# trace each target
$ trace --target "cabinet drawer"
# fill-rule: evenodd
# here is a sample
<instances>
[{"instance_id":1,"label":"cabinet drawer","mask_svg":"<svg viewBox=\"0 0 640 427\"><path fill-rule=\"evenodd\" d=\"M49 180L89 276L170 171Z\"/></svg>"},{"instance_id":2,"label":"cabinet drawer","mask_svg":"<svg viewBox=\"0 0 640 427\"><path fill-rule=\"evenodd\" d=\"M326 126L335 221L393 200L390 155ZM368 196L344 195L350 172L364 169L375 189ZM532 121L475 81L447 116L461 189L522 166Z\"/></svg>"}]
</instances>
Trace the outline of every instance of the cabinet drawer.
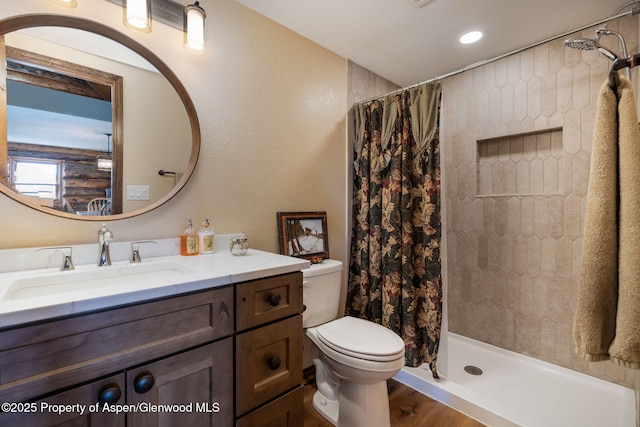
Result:
<instances>
[{"instance_id":1,"label":"cabinet drawer","mask_svg":"<svg viewBox=\"0 0 640 427\"><path fill-rule=\"evenodd\" d=\"M125 366L130 366L148 361L226 336L233 334L233 287L228 287L204 292L77 316L0 332L0 401L19 401L83 382L120 370Z\"/></svg>"},{"instance_id":2,"label":"cabinet drawer","mask_svg":"<svg viewBox=\"0 0 640 427\"><path fill-rule=\"evenodd\" d=\"M271 402L257 410L246 415L236 422L236 427L302 427L304 422L304 409L303 402L304 396L303 387L299 388Z\"/></svg>"},{"instance_id":3,"label":"cabinet drawer","mask_svg":"<svg viewBox=\"0 0 640 427\"><path fill-rule=\"evenodd\" d=\"M288 274L239 284L236 287L236 300L237 332L302 312L302 272L296 272Z\"/></svg>"},{"instance_id":4,"label":"cabinet drawer","mask_svg":"<svg viewBox=\"0 0 640 427\"><path fill-rule=\"evenodd\" d=\"M301 314L262 328L236 335L236 415L240 416L255 407L301 384L302 380L302 342L303 332Z\"/></svg>"}]
</instances>

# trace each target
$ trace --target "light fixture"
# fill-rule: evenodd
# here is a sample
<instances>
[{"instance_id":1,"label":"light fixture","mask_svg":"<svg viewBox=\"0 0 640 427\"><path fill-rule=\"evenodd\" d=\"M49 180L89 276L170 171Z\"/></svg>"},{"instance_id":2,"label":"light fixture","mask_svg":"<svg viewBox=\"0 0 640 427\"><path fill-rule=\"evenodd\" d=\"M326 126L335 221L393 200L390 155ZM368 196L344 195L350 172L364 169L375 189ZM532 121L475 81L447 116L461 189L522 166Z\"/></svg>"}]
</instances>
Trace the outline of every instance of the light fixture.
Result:
<instances>
[{"instance_id":1,"label":"light fixture","mask_svg":"<svg viewBox=\"0 0 640 427\"><path fill-rule=\"evenodd\" d=\"M202 51L204 48L204 23L206 16L204 9L200 6L198 0L194 3L185 7L186 21L185 43L185 47L190 50L197 51Z\"/></svg>"},{"instance_id":2,"label":"light fixture","mask_svg":"<svg viewBox=\"0 0 640 427\"><path fill-rule=\"evenodd\" d=\"M459 41L460 43L465 44L470 44L474 43L478 41L483 37L483 33L481 31L473 30L475 31L471 31L467 32L460 36Z\"/></svg>"},{"instance_id":3,"label":"light fixture","mask_svg":"<svg viewBox=\"0 0 640 427\"><path fill-rule=\"evenodd\" d=\"M54 3L71 8L75 8L77 5L76 0L50 0Z\"/></svg>"},{"instance_id":4,"label":"light fixture","mask_svg":"<svg viewBox=\"0 0 640 427\"><path fill-rule=\"evenodd\" d=\"M151 0L124 0L123 7L124 5L124 23L127 27L140 32L151 32Z\"/></svg>"},{"instance_id":5,"label":"light fixture","mask_svg":"<svg viewBox=\"0 0 640 427\"><path fill-rule=\"evenodd\" d=\"M129 28L137 31L150 32L152 21L156 21L169 26L184 33L183 42L186 48L194 53L204 50L204 23L206 16L204 9L200 6L199 1L186 6L174 0L105 0L123 8L124 24ZM51 0L55 1L77 1L75 0Z\"/></svg>"},{"instance_id":6,"label":"light fixture","mask_svg":"<svg viewBox=\"0 0 640 427\"><path fill-rule=\"evenodd\" d=\"M107 154L108 158L99 156L97 158L97 166L99 170L107 171L111 171L113 166L113 162L111 158L110 151L110 138L112 134L108 133L104 134L107 135Z\"/></svg>"}]
</instances>

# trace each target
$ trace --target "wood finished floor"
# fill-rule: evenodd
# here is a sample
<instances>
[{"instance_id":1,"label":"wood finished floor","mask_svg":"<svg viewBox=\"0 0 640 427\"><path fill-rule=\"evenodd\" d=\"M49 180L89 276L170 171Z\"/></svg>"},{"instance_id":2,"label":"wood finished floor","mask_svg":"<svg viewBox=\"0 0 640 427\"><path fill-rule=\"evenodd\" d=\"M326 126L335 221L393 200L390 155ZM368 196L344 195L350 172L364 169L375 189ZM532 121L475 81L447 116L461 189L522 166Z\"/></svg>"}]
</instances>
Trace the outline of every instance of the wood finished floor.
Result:
<instances>
[{"instance_id":1,"label":"wood finished floor","mask_svg":"<svg viewBox=\"0 0 640 427\"><path fill-rule=\"evenodd\" d=\"M483 427L484 425L444 405L401 383L392 379L387 382L389 392L391 427ZM332 427L331 423L326 420L313 408L312 397L316 390L315 381L311 378L304 387L304 427Z\"/></svg>"}]
</instances>

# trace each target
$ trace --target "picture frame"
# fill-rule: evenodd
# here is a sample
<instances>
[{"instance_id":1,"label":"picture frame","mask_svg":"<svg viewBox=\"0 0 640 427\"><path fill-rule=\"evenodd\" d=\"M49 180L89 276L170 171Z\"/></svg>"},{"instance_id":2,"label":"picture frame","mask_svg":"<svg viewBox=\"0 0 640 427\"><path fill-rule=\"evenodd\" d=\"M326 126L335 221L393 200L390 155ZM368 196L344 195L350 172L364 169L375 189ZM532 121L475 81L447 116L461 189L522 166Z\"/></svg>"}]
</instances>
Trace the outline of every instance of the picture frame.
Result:
<instances>
[{"instance_id":1,"label":"picture frame","mask_svg":"<svg viewBox=\"0 0 640 427\"><path fill-rule=\"evenodd\" d=\"M320 211L318 212L278 212L277 216L280 253L284 255L302 258L312 260L319 260L329 258L329 249L326 212Z\"/></svg>"}]
</instances>

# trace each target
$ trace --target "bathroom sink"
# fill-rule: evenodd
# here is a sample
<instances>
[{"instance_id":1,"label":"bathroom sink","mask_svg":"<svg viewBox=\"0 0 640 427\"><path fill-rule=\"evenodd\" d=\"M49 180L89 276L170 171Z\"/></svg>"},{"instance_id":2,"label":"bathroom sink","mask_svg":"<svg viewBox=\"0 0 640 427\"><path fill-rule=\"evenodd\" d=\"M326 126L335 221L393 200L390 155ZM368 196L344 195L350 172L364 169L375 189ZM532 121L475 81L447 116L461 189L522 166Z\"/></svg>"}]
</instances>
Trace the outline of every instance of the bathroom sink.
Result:
<instances>
[{"instance_id":1,"label":"bathroom sink","mask_svg":"<svg viewBox=\"0 0 640 427\"><path fill-rule=\"evenodd\" d=\"M114 265L107 267L96 267L90 270L81 270L50 272L45 274L20 278L12 281L2 300L17 300L83 291L89 291L99 288L122 286L129 287L155 283L159 285L172 283L197 271L177 262L164 262L162 263L130 264L118 266Z\"/></svg>"}]
</instances>

